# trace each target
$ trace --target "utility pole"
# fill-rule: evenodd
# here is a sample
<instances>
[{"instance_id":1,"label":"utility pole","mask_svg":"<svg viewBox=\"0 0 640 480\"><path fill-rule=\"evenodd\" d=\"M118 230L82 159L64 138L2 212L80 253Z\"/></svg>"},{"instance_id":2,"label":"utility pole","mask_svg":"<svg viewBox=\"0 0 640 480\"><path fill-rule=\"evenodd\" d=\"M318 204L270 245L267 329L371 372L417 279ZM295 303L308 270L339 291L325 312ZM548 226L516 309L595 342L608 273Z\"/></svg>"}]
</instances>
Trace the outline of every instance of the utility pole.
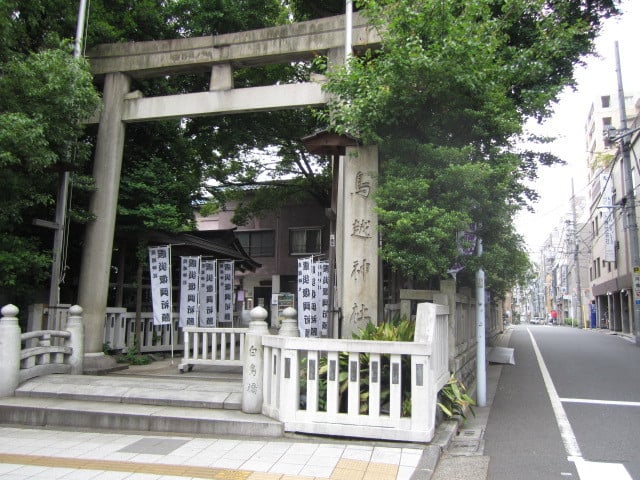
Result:
<instances>
[{"instance_id":1,"label":"utility pole","mask_svg":"<svg viewBox=\"0 0 640 480\"><path fill-rule=\"evenodd\" d=\"M579 246L579 242L577 228L576 201L575 196L573 177L571 181L572 201L573 233L574 247L574 263L576 271L576 285L578 297L578 313L577 317L578 325L581 329L583 320L583 306L581 286L580 269Z\"/></svg>"},{"instance_id":2,"label":"utility pole","mask_svg":"<svg viewBox=\"0 0 640 480\"><path fill-rule=\"evenodd\" d=\"M480 408L486 406L486 363L485 320L485 275L483 270L480 266L476 273L476 334L477 340L476 363L477 399L477 404ZM482 238L477 237L477 256L481 258L483 251Z\"/></svg>"},{"instance_id":3,"label":"utility pole","mask_svg":"<svg viewBox=\"0 0 640 480\"><path fill-rule=\"evenodd\" d=\"M627 123L625 101L622 79L618 43L616 40L615 45L615 52L617 76L621 136L619 138L620 149L622 157L624 172L625 199L624 206L626 217L626 227L628 231L629 247L632 280L633 302L633 321L636 344L640 346L640 300L639 295L640 289L636 286L640 284L640 255L638 241L638 229L636 215L635 200L630 153L630 144Z\"/></svg>"},{"instance_id":4,"label":"utility pole","mask_svg":"<svg viewBox=\"0 0 640 480\"><path fill-rule=\"evenodd\" d=\"M67 222L66 218L68 199L68 190L70 179L69 171L65 170L60 173L57 196L55 219L53 226L55 228L52 252L53 254L50 286L49 299L49 306L54 307L58 305L60 300L59 289L62 278L62 272L63 268L62 261L64 247ZM86 0L81 0L80 3L77 24L76 36L74 48L74 58L79 58L81 54L81 47L84 35L84 27L86 15Z\"/></svg>"},{"instance_id":5,"label":"utility pole","mask_svg":"<svg viewBox=\"0 0 640 480\"><path fill-rule=\"evenodd\" d=\"M352 34L353 12L353 0L346 0L345 3L345 65L348 67L349 58L352 54Z\"/></svg>"}]
</instances>

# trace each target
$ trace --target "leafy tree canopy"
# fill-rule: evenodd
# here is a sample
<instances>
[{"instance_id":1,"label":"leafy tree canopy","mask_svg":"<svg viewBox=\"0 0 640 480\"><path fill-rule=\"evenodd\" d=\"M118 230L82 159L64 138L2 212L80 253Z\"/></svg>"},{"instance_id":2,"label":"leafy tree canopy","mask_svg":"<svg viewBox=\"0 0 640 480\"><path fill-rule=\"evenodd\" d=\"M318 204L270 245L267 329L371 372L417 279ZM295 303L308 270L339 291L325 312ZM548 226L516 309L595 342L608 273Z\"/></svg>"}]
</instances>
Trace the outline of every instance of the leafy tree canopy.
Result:
<instances>
[{"instance_id":1,"label":"leafy tree canopy","mask_svg":"<svg viewBox=\"0 0 640 480\"><path fill-rule=\"evenodd\" d=\"M25 292L47 281L50 258L51 231L31 227L32 218L53 219L57 175L45 175L53 165L73 167L74 194L70 218L78 222L91 221L86 211L91 187L91 148L95 131L91 127L83 138L77 119L92 113L97 99L86 64L73 65L70 47L58 48L65 40L75 38L78 3L61 0L0 0L0 56L1 94L0 169L11 169L10 181L0 198L2 219L11 219L1 228L14 232L15 237L2 237L2 285L14 285L8 293L14 300L20 284ZM193 228L193 206L202 200L204 178L211 177L226 185L239 187L258 176L247 155L287 137L284 132L293 125L302 130L304 121L315 126L316 118L306 111L294 121L280 113L268 118L258 116L203 118L128 126L122 172L117 231L135 238L135 232L152 229L175 232ZM89 48L99 43L156 40L227 33L271 26L291 21L290 10L277 0L93 0L88 11L86 43ZM133 87L151 95L208 90L208 75L181 75L173 77L135 82ZM235 72L236 86L246 86L291 81L306 73L295 66L286 65L260 69L242 69ZM280 147L287 158L277 169L296 168L295 146ZM83 237L81 225L72 222L72 251ZM77 69L83 76L76 79L73 75Z\"/></svg>"},{"instance_id":2,"label":"leafy tree canopy","mask_svg":"<svg viewBox=\"0 0 640 480\"><path fill-rule=\"evenodd\" d=\"M479 0L445 2L430 0L363 0L357 3L383 38L381 49L350 60L347 68L330 71L329 91L335 95L326 120L336 132L346 132L381 146L382 158L378 204L383 240L382 256L399 272L424 280L435 274L443 275L458 261L474 269L479 263L478 258L461 258L455 243L456 234L478 225L485 253L481 261L488 273L488 285L500 294L529 270L522 239L516 234L512 219L517 210L535 200L536 195L524 183L537 177L537 166L562 161L552 155L517 150L514 144L527 118L545 119L562 88L574 85L573 69L592 48L603 18L618 13L612 0L569 0L560 2L540 0Z\"/></svg>"},{"instance_id":3,"label":"leafy tree canopy","mask_svg":"<svg viewBox=\"0 0 640 480\"><path fill-rule=\"evenodd\" d=\"M117 228L129 231L148 228L176 231L191 227L193 203L201 200L202 178L211 178L220 187L212 190L220 203L239 189L266 180L271 192L283 175L294 178L268 206L302 190L326 202L330 183L324 160L306 157L299 140L327 121L338 132L347 131L380 145L383 159L379 200L384 240L383 257L397 269L418 277L442 273L458 258L453 239L458 231L474 223L481 225L486 254L482 259L496 289L524 270L522 246L510 220L516 210L536 197L523 183L535 177L537 164L558 162L553 156L515 151L511 143L527 117L544 118L561 89L572 84L573 67L591 48L602 18L617 13L612 0L479 0L447 2L424 0L362 0L356 4L383 36L382 48L350 62L349 70L332 72L329 88L336 96L329 115L318 118L312 110L204 118L128 126ZM45 175L53 165L74 166L76 183L86 185L91 137L80 137L76 119L93 112L97 99L86 74L86 64L74 61L62 40L74 38L77 4L63 0L0 0L0 167L10 181L0 196L0 215L9 219L0 237L0 275L7 286L44 278L49 237L28 227L32 218L51 218L56 175ZM240 31L342 13L343 1L275 0L92 0L88 23L87 44L155 40ZM282 65L259 69L239 69L233 73L236 87L306 79L315 65ZM207 90L209 75L182 75L159 79L136 81L133 87L148 95ZM264 151L276 152L280 161L267 165L259 156ZM239 208L244 218L257 212L260 204ZM410 232L413 244L401 238L400 231ZM18 252L30 261L18 268ZM477 259L464 259L470 270ZM76 207L73 217L86 219ZM413 222L421 231L406 228Z\"/></svg>"},{"instance_id":4,"label":"leafy tree canopy","mask_svg":"<svg viewBox=\"0 0 640 480\"><path fill-rule=\"evenodd\" d=\"M46 277L51 257L41 239L42 233L31 225L33 218L51 219L57 186L58 172L63 169L75 169L89 158L91 148L81 140L82 129L78 120L91 114L98 108L100 100L93 86L88 64L82 59L74 60L71 47L63 42L50 46L45 42L38 51L25 51L22 43L16 42L12 50L10 41L0 49L0 174L5 181L0 193L0 289L13 292L19 299ZM22 24L5 21L0 28L6 38L19 40L22 35ZM9 4L1 4L2 11L8 12Z\"/></svg>"}]
</instances>

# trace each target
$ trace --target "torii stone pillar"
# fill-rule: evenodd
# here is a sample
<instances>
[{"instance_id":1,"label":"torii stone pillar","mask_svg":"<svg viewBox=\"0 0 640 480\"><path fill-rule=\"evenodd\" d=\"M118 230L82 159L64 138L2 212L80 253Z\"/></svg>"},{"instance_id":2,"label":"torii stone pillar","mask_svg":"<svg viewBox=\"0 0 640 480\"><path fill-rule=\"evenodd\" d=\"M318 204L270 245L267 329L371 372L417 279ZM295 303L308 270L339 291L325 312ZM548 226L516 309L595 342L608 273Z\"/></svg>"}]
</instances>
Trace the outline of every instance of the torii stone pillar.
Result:
<instances>
[{"instance_id":1,"label":"torii stone pillar","mask_svg":"<svg viewBox=\"0 0 640 480\"><path fill-rule=\"evenodd\" d=\"M102 354L103 332L108 293L114 228L115 226L125 133L125 125L122 121L123 101L130 88L130 77L120 73L109 73L105 78L103 93L104 109L102 113L97 138L93 174L96 184L96 190L92 197L90 208L97 220L87 224L79 283L78 303L84 309L85 347L84 372L103 371L114 367L115 363L111 358Z\"/></svg>"},{"instance_id":2,"label":"torii stone pillar","mask_svg":"<svg viewBox=\"0 0 640 480\"><path fill-rule=\"evenodd\" d=\"M337 245L336 258L338 286L337 296L342 312L342 320L341 337L351 339L353 332L357 332L370 322L378 324L378 275L379 270L378 253L378 220L375 208L374 195L378 177L378 150L376 145L371 146L347 147L345 156L341 160L339 185L338 190L337 235Z\"/></svg>"}]
</instances>

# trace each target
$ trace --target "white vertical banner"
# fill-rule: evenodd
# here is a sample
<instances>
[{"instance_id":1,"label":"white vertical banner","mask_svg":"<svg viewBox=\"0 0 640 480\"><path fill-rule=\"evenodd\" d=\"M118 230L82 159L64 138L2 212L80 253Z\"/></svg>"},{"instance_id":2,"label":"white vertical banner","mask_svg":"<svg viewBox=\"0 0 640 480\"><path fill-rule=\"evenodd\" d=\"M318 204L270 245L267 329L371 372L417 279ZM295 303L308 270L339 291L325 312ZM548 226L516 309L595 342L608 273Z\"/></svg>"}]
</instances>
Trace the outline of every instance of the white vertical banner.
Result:
<instances>
[{"instance_id":1,"label":"white vertical banner","mask_svg":"<svg viewBox=\"0 0 640 480\"><path fill-rule=\"evenodd\" d=\"M312 258L302 258L298 260L298 326L301 337L311 337L311 322L313 293L313 277L314 279Z\"/></svg>"},{"instance_id":2,"label":"white vertical banner","mask_svg":"<svg viewBox=\"0 0 640 480\"><path fill-rule=\"evenodd\" d=\"M180 300L180 327L193 327L198 325L198 305L200 257L196 256L183 256L181 259L181 277Z\"/></svg>"},{"instance_id":3,"label":"white vertical banner","mask_svg":"<svg viewBox=\"0 0 640 480\"><path fill-rule=\"evenodd\" d=\"M153 325L171 325L172 303L171 268L171 263L170 246L149 247L149 260L151 287L153 318Z\"/></svg>"},{"instance_id":4,"label":"white vertical banner","mask_svg":"<svg viewBox=\"0 0 640 480\"><path fill-rule=\"evenodd\" d=\"M329 263L325 261L314 262L312 258L298 259L298 326L302 337L315 337L328 336L329 305Z\"/></svg>"},{"instance_id":5,"label":"white vertical banner","mask_svg":"<svg viewBox=\"0 0 640 480\"><path fill-rule=\"evenodd\" d=\"M314 262L312 258L311 269L311 299L310 303L311 311L309 318L309 336L315 338L319 338L319 325L321 306L319 294L320 278L320 269L318 263Z\"/></svg>"},{"instance_id":6,"label":"white vertical banner","mask_svg":"<svg viewBox=\"0 0 640 480\"><path fill-rule=\"evenodd\" d=\"M199 293L200 306L199 325L202 327L216 327L216 285L217 281L216 270L216 260L206 259L201 260L200 287L200 295Z\"/></svg>"},{"instance_id":7,"label":"white vertical banner","mask_svg":"<svg viewBox=\"0 0 640 480\"><path fill-rule=\"evenodd\" d=\"M604 208L603 234L604 248L604 261L613 262L616 260L615 255L615 244L616 242L614 216L613 195L613 189L612 180L607 174L603 174L600 176L600 180L602 187L602 193L600 202L600 206Z\"/></svg>"},{"instance_id":8,"label":"white vertical banner","mask_svg":"<svg viewBox=\"0 0 640 480\"><path fill-rule=\"evenodd\" d=\"M219 287L218 291L219 309L219 315L217 319L218 323L228 323L232 324L233 318L233 296L234 274L234 261L220 261L218 264L218 283Z\"/></svg>"},{"instance_id":9,"label":"white vertical banner","mask_svg":"<svg viewBox=\"0 0 640 480\"><path fill-rule=\"evenodd\" d=\"M322 262L318 262L316 267L318 278L318 291L319 319L319 332L321 337L328 337L329 304L329 262L324 261Z\"/></svg>"}]
</instances>

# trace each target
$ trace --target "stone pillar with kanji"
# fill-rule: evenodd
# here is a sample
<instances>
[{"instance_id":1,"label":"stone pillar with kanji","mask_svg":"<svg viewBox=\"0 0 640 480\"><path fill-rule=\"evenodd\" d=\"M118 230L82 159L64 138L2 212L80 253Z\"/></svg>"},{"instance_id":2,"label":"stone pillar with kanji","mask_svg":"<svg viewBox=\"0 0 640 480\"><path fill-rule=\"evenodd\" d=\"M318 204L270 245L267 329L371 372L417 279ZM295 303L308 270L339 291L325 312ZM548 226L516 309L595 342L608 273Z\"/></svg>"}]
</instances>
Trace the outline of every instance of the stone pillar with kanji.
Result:
<instances>
[{"instance_id":1,"label":"stone pillar with kanji","mask_svg":"<svg viewBox=\"0 0 640 480\"><path fill-rule=\"evenodd\" d=\"M250 311L251 320L248 331L245 338L244 351L243 386L241 410L245 413L261 413L263 401L263 377L264 365L262 339L263 335L269 334L268 327L265 321L269 313L262 307L258 306Z\"/></svg>"},{"instance_id":2,"label":"stone pillar with kanji","mask_svg":"<svg viewBox=\"0 0 640 480\"><path fill-rule=\"evenodd\" d=\"M376 213L374 196L378 175L378 150L376 145L368 146L347 147L345 155L342 159L338 195L337 236L339 240L337 250L338 288L338 296L343 318L341 332L341 338L352 338L352 333L357 332L370 322L377 324L379 268L378 255L378 218Z\"/></svg>"}]
</instances>

